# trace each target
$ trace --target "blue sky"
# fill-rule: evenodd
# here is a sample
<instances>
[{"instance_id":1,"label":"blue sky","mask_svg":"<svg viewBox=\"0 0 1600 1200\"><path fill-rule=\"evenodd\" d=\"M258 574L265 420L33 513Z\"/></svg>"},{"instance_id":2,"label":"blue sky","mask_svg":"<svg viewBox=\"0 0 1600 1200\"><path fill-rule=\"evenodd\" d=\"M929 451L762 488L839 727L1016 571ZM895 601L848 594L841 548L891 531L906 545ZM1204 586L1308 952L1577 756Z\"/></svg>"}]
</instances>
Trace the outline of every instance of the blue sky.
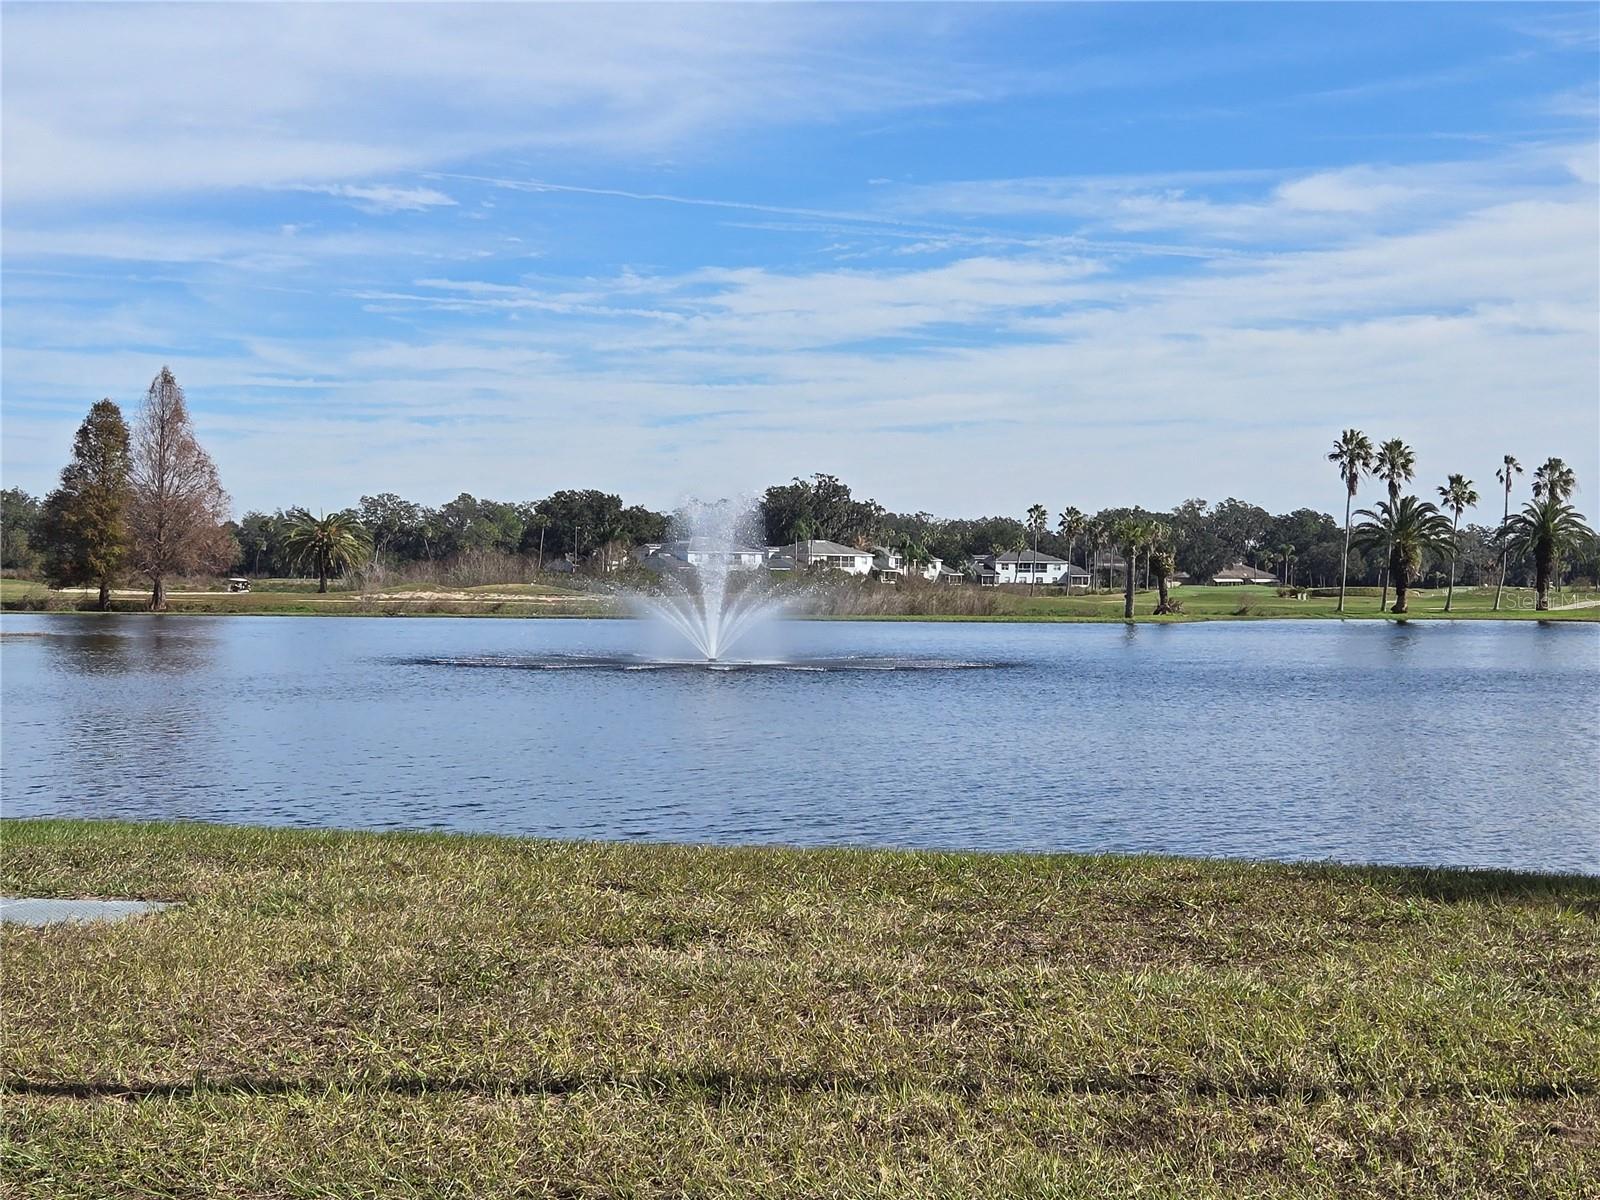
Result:
<instances>
[{"instance_id":1,"label":"blue sky","mask_svg":"<svg viewBox=\"0 0 1600 1200\"><path fill-rule=\"evenodd\" d=\"M600 486L652 505L750 491L799 473L833 471L892 508L955 515L1243 496L1274 509L1340 506L1339 482L1321 456L1345 425L1413 442L1424 489L1464 470L1487 496L1500 455L1563 456L1579 471L1581 508L1600 492L1599 8L1593 5L654 6L6 5L4 9L2 468L7 485L49 488L88 404L107 394L131 408L163 362L176 370L236 508L339 507L381 489L437 504L459 492L526 500L565 486Z\"/></svg>"}]
</instances>

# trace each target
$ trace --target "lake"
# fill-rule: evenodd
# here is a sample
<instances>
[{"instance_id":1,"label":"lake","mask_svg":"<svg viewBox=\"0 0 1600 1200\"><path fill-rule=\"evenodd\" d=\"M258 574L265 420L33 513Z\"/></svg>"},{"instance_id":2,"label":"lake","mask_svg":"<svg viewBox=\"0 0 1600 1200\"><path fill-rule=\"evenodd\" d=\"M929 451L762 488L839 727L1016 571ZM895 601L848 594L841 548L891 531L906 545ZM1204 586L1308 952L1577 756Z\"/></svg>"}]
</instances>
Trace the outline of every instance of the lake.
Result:
<instances>
[{"instance_id":1,"label":"lake","mask_svg":"<svg viewBox=\"0 0 1600 1200\"><path fill-rule=\"evenodd\" d=\"M643 622L593 620L7 615L0 622L4 815L187 819L306 826L448 829L568 838L1126 852L1508 867L1600 873L1600 624L1259 622L1145 625L786 622L778 631L797 667L654 669L637 658L647 635Z\"/></svg>"}]
</instances>

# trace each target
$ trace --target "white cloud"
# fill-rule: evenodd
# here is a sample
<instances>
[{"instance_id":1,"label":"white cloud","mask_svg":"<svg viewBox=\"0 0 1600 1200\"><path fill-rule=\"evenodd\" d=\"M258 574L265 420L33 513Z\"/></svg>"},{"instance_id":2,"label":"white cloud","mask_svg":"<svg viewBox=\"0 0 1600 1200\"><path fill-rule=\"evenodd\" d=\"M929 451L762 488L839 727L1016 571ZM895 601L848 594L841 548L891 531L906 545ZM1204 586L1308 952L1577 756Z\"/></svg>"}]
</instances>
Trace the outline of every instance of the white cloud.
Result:
<instances>
[{"instance_id":1,"label":"white cloud","mask_svg":"<svg viewBox=\"0 0 1600 1200\"><path fill-rule=\"evenodd\" d=\"M377 214L423 211L435 207L457 205L453 198L433 188L377 184L361 185L342 184L317 186L301 184L298 190L320 193L352 201L362 211Z\"/></svg>"},{"instance_id":2,"label":"white cloud","mask_svg":"<svg viewBox=\"0 0 1600 1200\"><path fill-rule=\"evenodd\" d=\"M902 213L938 212L1047 221L1090 239L1113 233L1141 238L1154 234L1187 239L1199 245L1245 248L1289 240L1333 244L1368 233L1405 231L1513 198L1576 194L1592 181L1593 143L1581 145L1538 145L1479 160L1397 165L1361 165L1331 170L1218 173L1207 175L1074 177L968 181L906 188L895 199Z\"/></svg>"}]
</instances>

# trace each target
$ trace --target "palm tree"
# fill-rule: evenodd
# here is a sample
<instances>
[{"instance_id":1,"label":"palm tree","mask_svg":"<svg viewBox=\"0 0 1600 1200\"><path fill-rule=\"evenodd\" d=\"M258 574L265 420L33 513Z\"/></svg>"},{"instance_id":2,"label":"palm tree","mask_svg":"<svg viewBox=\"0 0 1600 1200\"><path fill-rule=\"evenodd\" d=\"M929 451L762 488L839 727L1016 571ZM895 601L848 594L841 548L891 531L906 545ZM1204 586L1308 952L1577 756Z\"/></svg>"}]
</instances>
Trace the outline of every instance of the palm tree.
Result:
<instances>
[{"instance_id":1,"label":"palm tree","mask_svg":"<svg viewBox=\"0 0 1600 1200\"><path fill-rule=\"evenodd\" d=\"M809 517L803 516L795 521L792 528L792 573L797 578L800 571L799 552L798 548L802 541L809 542L814 537L815 525Z\"/></svg>"},{"instance_id":2,"label":"palm tree","mask_svg":"<svg viewBox=\"0 0 1600 1200\"><path fill-rule=\"evenodd\" d=\"M1533 496L1537 498L1548 495L1559 502L1566 502L1576 488L1575 476L1571 468L1566 465L1561 458L1552 457L1534 471Z\"/></svg>"},{"instance_id":3,"label":"palm tree","mask_svg":"<svg viewBox=\"0 0 1600 1200\"><path fill-rule=\"evenodd\" d=\"M1425 552L1443 553L1449 549L1451 528L1443 514L1432 504L1406 495L1391 503L1379 501L1375 510L1360 509L1356 514L1367 519L1353 531L1355 544L1361 548L1387 548L1388 564L1395 586L1395 603L1391 611L1399 615L1407 611L1407 595L1413 574L1420 568Z\"/></svg>"},{"instance_id":4,"label":"palm tree","mask_svg":"<svg viewBox=\"0 0 1600 1200\"><path fill-rule=\"evenodd\" d=\"M1536 610L1549 610L1548 590L1551 578L1561 557L1595 538L1595 534L1572 507L1547 490L1544 496L1526 504L1522 512L1507 524L1507 549L1533 554L1535 569Z\"/></svg>"},{"instance_id":5,"label":"palm tree","mask_svg":"<svg viewBox=\"0 0 1600 1200\"><path fill-rule=\"evenodd\" d=\"M1074 507L1069 507L1060 512L1057 530L1059 536L1067 539L1069 568L1075 553L1076 541L1085 531L1087 524L1084 514ZM1070 586L1071 573L1069 569L1068 580Z\"/></svg>"},{"instance_id":6,"label":"palm tree","mask_svg":"<svg viewBox=\"0 0 1600 1200\"><path fill-rule=\"evenodd\" d=\"M1041 535L1048 527L1048 511L1043 505L1035 504L1026 511L1026 526L1032 537L1034 559L1030 576L1030 596L1035 592L1038 573L1038 542Z\"/></svg>"},{"instance_id":7,"label":"palm tree","mask_svg":"<svg viewBox=\"0 0 1600 1200\"><path fill-rule=\"evenodd\" d=\"M1411 481L1414 475L1415 463L1415 452L1399 438L1387 440L1380 445L1374 457L1373 473L1386 482L1388 494L1388 501L1391 507L1397 504L1402 484ZM1387 604L1389 574L1385 566L1381 571L1380 612Z\"/></svg>"},{"instance_id":8,"label":"palm tree","mask_svg":"<svg viewBox=\"0 0 1600 1200\"><path fill-rule=\"evenodd\" d=\"M349 513L341 512L314 518L305 508L295 508L285 514L282 547L297 569L308 565L315 569L319 583L318 591L325 594L329 576L362 565L371 555L370 539L364 527Z\"/></svg>"},{"instance_id":9,"label":"palm tree","mask_svg":"<svg viewBox=\"0 0 1600 1200\"><path fill-rule=\"evenodd\" d=\"M1155 575L1158 589L1158 604L1154 611L1159 616L1179 611L1178 606L1169 599L1169 578L1176 568L1175 549L1171 528L1162 523L1151 523L1151 536L1147 551L1148 560Z\"/></svg>"},{"instance_id":10,"label":"palm tree","mask_svg":"<svg viewBox=\"0 0 1600 1200\"><path fill-rule=\"evenodd\" d=\"M1090 578L1090 592L1094 591L1097 584L1097 577L1094 559L1105 542L1106 534L1105 524L1099 517L1086 520L1084 528L1084 537L1086 548L1086 565Z\"/></svg>"},{"instance_id":11,"label":"palm tree","mask_svg":"<svg viewBox=\"0 0 1600 1200\"><path fill-rule=\"evenodd\" d=\"M1277 549L1283 563L1283 579L1285 586L1290 586L1292 582L1290 576L1290 562L1295 556L1296 547L1291 543L1284 543Z\"/></svg>"},{"instance_id":12,"label":"palm tree","mask_svg":"<svg viewBox=\"0 0 1600 1200\"><path fill-rule=\"evenodd\" d=\"M1472 482L1462 474L1450 474L1447 478L1447 484L1436 489L1445 509L1452 513L1450 566L1449 583L1444 611L1448 613L1452 607L1457 554L1457 537L1460 517L1466 508L1474 507L1478 502L1479 496L1472 486Z\"/></svg>"},{"instance_id":13,"label":"palm tree","mask_svg":"<svg viewBox=\"0 0 1600 1200\"><path fill-rule=\"evenodd\" d=\"M1125 620L1134 617L1135 577L1134 564L1140 549L1149 544L1153 536L1152 523L1133 517L1123 517L1113 523L1110 532L1111 540L1119 549L1125 559L1124 588Z\"/></svg>"},{"instance_id":14,"label":"palm tree","mask_svg":"<svg viewBox=\"0 0 1600 1200\"><path fill-rule=\"evenodd\" d=\"M1335 443L1333 449L1327 456L1328 460L1337 464L1347 492L1346 509L1344 555L1342 560L1340 593L1336 612L1343 612L1344 608L1351 534L1351 506L1362 476L1371 469L1373 456L1372 444L1365 434L1355 429L1347 429Z\"/></svg>"},{"instance_id":15,"label":"palm tree","mask_svg":"<svg viewBox=\"0 0 1600 1200\"><path fill-rule=\"evenodd\" d=\"M1566 502L1576 488L1575 476L1571 468L1566 465L1562 459L1555 457L1550 457L1535 471L1533 493L1536 498L1546 495L1553 497L1559 502ZM1556 588L1560 591L1560 580L1558 571Z\"/></svg>"},{"instance_id":16,"label":"palm tree","mask_svg":"<svg viewBox=\"0 0 1600 1200\"><path fill-rule=\"evenodd\" d=\"M1500 531L1501 545L1500 577L1497 586L1493 610L1499 611L1501 604L1501 597L1504 587L1508 560L1505 547L1506 526L1509 520L1509 499L1513 484L1514 476L1523 473L1523 468L1514 456L1508 454L1503 457L1503 466L1495 472L1497 480L1503 485L1504 495L1504 504L1502 524Z\"/></svg>"},{"instance_id":17,"label":"palm tree","mask_svg":"<svg viewBox=\"0 0 1600 1200\"><path fill-rule=\"evenodd\" d=\"M925 546L916 538L908 536L904 540L900 550L903 566L904 577L909 580L914 572L927 566L931 560L931 556Z\"/></svg>"}]
</instances>

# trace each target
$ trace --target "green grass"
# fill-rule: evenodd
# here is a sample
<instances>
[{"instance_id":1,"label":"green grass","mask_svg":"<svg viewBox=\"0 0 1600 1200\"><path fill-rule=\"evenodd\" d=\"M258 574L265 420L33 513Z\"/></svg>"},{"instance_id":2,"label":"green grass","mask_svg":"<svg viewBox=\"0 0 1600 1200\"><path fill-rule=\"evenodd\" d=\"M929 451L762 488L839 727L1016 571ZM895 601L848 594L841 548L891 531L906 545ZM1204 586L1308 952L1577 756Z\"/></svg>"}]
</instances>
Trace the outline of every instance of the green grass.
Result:
<instances>
[{"instance_id":1,"label":"green grass","mask_svg":"<svg viewBox=\"0 0 1600 1200\"><path fill-rule=\"evenodd\" d=\"M314 582L291 580L262 580L248 593L222 594L187 594L181 590L169 591L169 611L176 614L367 616L450 615L534 617L610 616L611 609L605 597L538 585L517 584L465 589L442 589L434 585L402 585L375 597L336 589L319 595ZM94 596L51 592L40 583L0 578L0 609L15 611L81 611L93 611ZM141 594L114 597L113 612L146 613L148 600ZM444 596L429 593L449 592Z\"/></svg>"},{"instance_id":2,"label":"green grass","mask_svg":"<svg viewBox=\"0 0 1600 1200\"><path fill-rule=\"evenodd\" d=\"M1146 620L1243 619L1280 618L1339 618L1337 597L1315 596L1303 600L1277 595L1277 589L1264 586L1225 587L1195 586L1172 589L1172 596L1182 602L1184 612L1173 618L1152 617L1156 599L1154 591L1142 591L1136 594L1136 617ZM1444 613L1445 589L1413 589L1408 596L1407 618L1600 620L1600 607L1534 612L1534 592L1530 589L1506 588L1500 612L1493 611L1494 588L1457 588L1450 613ZM1006 599L1014 617L1025 619L1122 619L1124 604L1122 593L1058 596L1009 595ZM1396 614L1380 612L1377 588L1369 595L1348 595L1343 616L1350 619L1398 619ZM1600 593L1589 592L1552 595L1552 605L1569 603L1576 599L1598 600Z\"/></svg>"},{"instance_id":3,"label":"green grass","mask_svg":"<svg viewBox=\"0 0 1600 1200\"><path fill-rule=\"evenodd\" d=\"M1143 858L719 849L162 825L13 821L0 824L0 875L7 893L168 898L184 907L119 925L3 931L3 1192L20 1196L591 1197L742 1196L1582 1196L1600 1171L1600 879L1467 872L1287 866Z\"/></svg>"},{"instance_id":4,"label":"green grass","mask_svg":"<svg viewBox=\"0 0 1600 1200\"><path fill-rule=\"evenodd\" d=\"M335 590L322 596L305 580L262 580L249 594L191 595L171 592L169 608L176 613L279 615L442 615L536 617L611 616L622 615L604 595L540 584L495 584L459 589L420 584L398 585L380 598ZM1155 592L1141 590L1136 597L1136 620L1164 622L1214 620L1339 618L1336 598L1320 596L1303 600L1278 596L1274 587L1205 587L1174 588L1174 596L1183 602L1183 613L1169 617L1154 617ZM1028 596L1024 591L1008 589L993 596L996 611L990 614L848 615L836 619L876 620L1069 621L1123 621L1122 593ZM1416 589L1411 592L1408 618L1600 621L1600 605L1535 612L1532 589L1507 588L1500 612L1493 609L1494 588L1457 588L1451 614L1444 613L1444 589ZM40 583L0 578L0 609L34 610L48 603L51 611L71 609L78 599L50 593ZM1399 619L1395 614L1379 612L1377 589L1365 589L1373 593L1348 596L1344 617L1350 619ZM1600 592L1551 593L1553 605L1600 600ZM143 599L123 596L113 603L116 611L144 612Z\"/></svg>"}]
</instances>

